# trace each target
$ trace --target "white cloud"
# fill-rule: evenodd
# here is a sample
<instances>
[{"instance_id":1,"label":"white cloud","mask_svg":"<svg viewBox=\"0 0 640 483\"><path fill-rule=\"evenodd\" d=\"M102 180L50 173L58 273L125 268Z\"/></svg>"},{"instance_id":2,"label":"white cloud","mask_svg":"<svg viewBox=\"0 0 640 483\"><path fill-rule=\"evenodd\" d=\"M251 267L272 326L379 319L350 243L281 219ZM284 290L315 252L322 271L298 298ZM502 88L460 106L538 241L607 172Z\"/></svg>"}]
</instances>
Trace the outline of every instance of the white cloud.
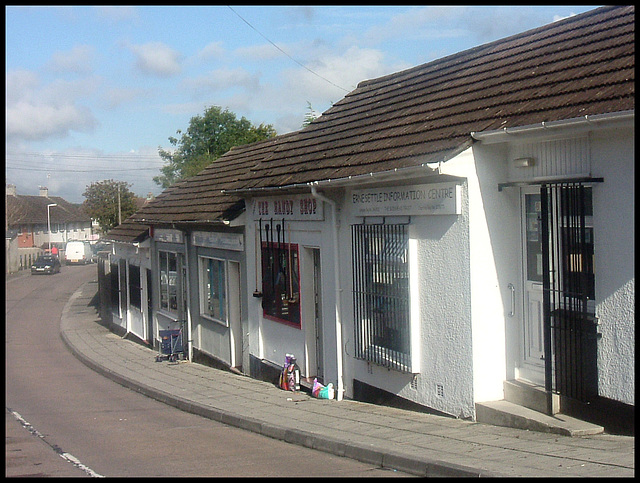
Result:
<instances>
[{"instance_id":1,"label":"white cloud","mask_svg":"<svg viewBox=\"0 0 640 483\"><path fill-rule=\"evenodd\" d=\"M136 65L139 70L146 74L154 75L162 77L169 77L179 73L181 69L182 55L178 52L161 42L150 42L142 45L131 45L130 49L136 57Z\"/></svg>"},{"instance_id":2,"label":"white cloud","mask_svg":"<svg viewBox=\"0 0 640 483\"><path fill-rule=\"evenodd\" d=\"M338 55L326 51L322 53L313 53L310 49L307 54L314 56L312 61L304 65L310 70L302 68L292 68L282 71L281 77L268 84L261 85L260 89L247 91L226 99L224 103L232 112L241 113L254 124L265 122L273 125L279 134L301 129L304 118L308 111L308 102L315 111L324 112L335 102L341 100L346 93L336 85L349 90L354 89L361 80L379 77L410 66L406 65L389 65L383 53L374 49L365 49L353 46Z\"/></svg>"},{"instance_id":3,"label":"white cloud","mask_svg":"<svg viewBox=\"0 0 640 483\"><path fill-rule=\"evenodd\" d=\"M444 24L449 26L451 21L460 17L464 12L465 8L439 7L411 7L406 12L392 16L386 23L370 28L363 37L369 42L378 43L389 40L401 39L405 41L409 38L414 39L459 37L462 31L454 28L443 28Z\"/></svg>"},{"instance_id":4,"label":"white cloud","mask_svg":"<svg viewBox=\"0 0 640 483\"><path fill-rule=\"evenodd\" d=\"M267 43L263 44L255 45L239 48L234 51L234 55L250 61L260 61L271 60L281 58L285 58L285 54L281 51L287 52L291 56L290 48L286 45L277 45L282 51L278 50L274 45Z\"/></svg>"},{"instance_id":5,"label":"white cloud","mask_svg":"<svg viewBox=\"0 0 640 483\"><path fill-rule=\"evenodd\" d=\"M223 91L227 89L242 88L250 90L255 90L259 88L259 74L252 74L241 68L222 68L211 72L206 75L184 81L185 86L190 90L198 94Z\"/></svg>"},{"instance_id":6,"label":"white cloud","mask_svg":"<svg viewBox=\"0 0 640 483\"><path fill-rule=\"evenodd\" d=\"M94 50L92 47L85 45L80 46L76 46L69 51L54 53L48 67L54 72L65 73L76 73L80 74L87 73L92 71L92 64L94 57Z\"/></svg>"},{"instance_id":7,"label":"white cloud","mask_svg":"<svg viewBox=\"0 0 640 483\"><path fill-rule=\"evenodd\" d=\"M203 48L198 52L198 57L204 60L215 59L219 58L223 56L225 52L225 50L223 46L223 42L219 41L210 43Z\"/></svg>"},{"instance_id":8,"label":"white cloud","mask_svg":"<svg viewBox=\"0 0 640 483\"><path fill-rule=\"evenodd\" d=\"M134 102L149 95L147 92L139 88L113 88L106 90L102 96L104 103L108 109L113 109L122 105Z\"/></svg>"},{"instance_id":9,"label":"white cloud","mask_svg":"<svg viewBox=\"0 0 640 483\"><path fill-rule=\"evenodd\" d=\"M7 141L13 143L25 140L42 140L54 137L66 137L72 131L89 131L95 128L98 123L89 108L80 104L78 100L84 96L89 95L96 90L97 79L91 78L82 81L68 82L58 80L43 86L36 74L26 71L15 71L7 73L6 82L6 131Z\"/></svg>"},{"instance_id":10,"label":"white cloud","mask_svg":"<svg viewBox=\"0 0 640 483\"><path fill-rule=\"evenodd\" d=\"M69 104L59 105L44 105L21 101L7 108L6 116L7 120L6 133L8 138L14 137L26 140L40 140L52 137L63 137L68 135L71 130L83 131L93 129L96 125L96 121L88 108Z\"/></svg>"},{"instance_id":11,"label":"white cloud","mask_svg":"<svg viewBox=\"0 0 640 483\"><path fill-rule=\"evenodd\" d=\"M318 97L331 98L336 101L341 99L346 93L343 89L350 91L356 88L358 83L364 80L378 77L399 70L399 65L390 66L386 63L384 54L380 51L375 49L366 49L352 46L339 55L333 54L322 54L306 65L309 70L303 69L289 70L285 81L288 87L284 90L290 94L292 89L299 92L304 92L307 96L311 93L316 93Z\"/></svg>"}]
</instances>

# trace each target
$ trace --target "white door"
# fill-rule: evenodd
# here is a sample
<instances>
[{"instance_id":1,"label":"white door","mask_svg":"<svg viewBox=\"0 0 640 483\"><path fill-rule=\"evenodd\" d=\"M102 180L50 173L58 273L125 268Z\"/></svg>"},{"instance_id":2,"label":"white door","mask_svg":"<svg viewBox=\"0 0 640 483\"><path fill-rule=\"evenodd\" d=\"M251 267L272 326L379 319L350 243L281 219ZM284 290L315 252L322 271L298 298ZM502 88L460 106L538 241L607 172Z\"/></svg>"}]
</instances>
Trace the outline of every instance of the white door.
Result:
<instances>
[{"instance_id":1,"label":"white door","mask_svg":"<svg viewBox=\"0 0 640 483\"><path fill-rule=\"evenodd\" d=\"M523 188L522 192L523 250L523 267L524 281L522 335L522 357L519 377L527 380L536 384L544 385L544 350L543 327L543 273L541 227L541 200L539 186Z\"/></svg>"},{"instance_id":2,"label":"white door","mask_svg":"<svg viewBox=\"0 0 640 483\"><path fill-rule=\"evenodd\" d=\"M303 369L304 376L308 378L318 377L319 382L323 382L324 371L322 342L323 338L322 331L322 317L321 313L322 305L321 282L320 252L319 248L312 248L304 247L301 253L301 275L302 279L301 290L301 297L305 334L305 361Z\"/></svg>"},{"instance_id":3,"label":"white door","mask_svg":"<svg viewBox=\"0 0 640 483\"><path fill-rule=\"evenodd\" d=\"M229 261L229 274L228 279L229 287L228 291L229 297L229 319L230 333L231 355L231 366L240 369L242 365L243 355L243 339L241 317L241 302L240 295L241 291L240 270L240 262Z\"/></svg>"}]
</instances>

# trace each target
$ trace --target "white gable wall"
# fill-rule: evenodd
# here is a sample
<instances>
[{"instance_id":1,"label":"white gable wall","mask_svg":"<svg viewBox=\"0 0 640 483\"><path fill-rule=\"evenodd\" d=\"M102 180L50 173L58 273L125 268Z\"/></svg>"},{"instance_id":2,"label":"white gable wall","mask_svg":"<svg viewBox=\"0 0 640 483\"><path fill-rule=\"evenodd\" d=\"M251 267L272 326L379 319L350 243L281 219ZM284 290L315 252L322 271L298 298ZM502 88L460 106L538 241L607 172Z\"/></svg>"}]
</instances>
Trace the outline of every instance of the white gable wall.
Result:
<instances>
[{"instance_id":1,"label":"white gable wall","mask_svg":"<svg viewBox=\"0 0 640 483\"><path fill-rule=\"evenodd\" d=\"M593 176L604 178L604 182L597 185L593 190L594 222L596 313L598 320L598 331L603 335L598 344L598 385L599 395L633 405L635 390L635 322L634 203L634 140L633 127L595 133L591 136Z\"/></svg>"},{"instance_id":2,"label":"white gable wall","mask_svg":"<svg viewBox=\"0 0 640 483\"><path fill-rule=\"evenodd\" d=\"M443 173L467 177L468 192L469 244L469 281L471 317L471 335L473 370L473 402L503 399L503 382L507 375L507 359L512 374L516 353L507 358L505 341L507 329L512 336L517 337L518 326L506 317L511 308L511 292L508 284L516 284L519 279L520 251L518 198L511 192L498 192L498 183L504 180L506 167L504 148L493 146L488 149L469 149L442 165Z\"/></svg>"}]
</instances>

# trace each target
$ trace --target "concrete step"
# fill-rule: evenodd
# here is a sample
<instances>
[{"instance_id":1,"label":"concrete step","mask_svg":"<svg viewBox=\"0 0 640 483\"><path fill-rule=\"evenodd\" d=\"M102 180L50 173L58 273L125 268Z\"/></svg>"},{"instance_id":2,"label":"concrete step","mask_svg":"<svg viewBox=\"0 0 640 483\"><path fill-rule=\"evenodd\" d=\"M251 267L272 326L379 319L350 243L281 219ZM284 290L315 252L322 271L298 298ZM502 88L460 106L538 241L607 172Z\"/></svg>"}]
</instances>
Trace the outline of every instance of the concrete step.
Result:
<instances>
[{"instance_id":1,"label":"concrete step","mask_svg":"<svg viewBox=\"0 0 640 483\"><path fill-rule=\"evenodd\" d=\"M547 394L544 387L522 380L509 380L504 382L503 386L504 390L504 399L515 404L529 408L542 413L549 414L547 402L550 397L553 405L551 415L560 412L560 400L558 394Z\"/></svg>"},{"instance_id":2,"label":"concrete step","mask_svg":"<svg viewBox=\"0 0 640 483\"><path fill-rule=\"evenodd\" d=\"M603 433L604 427L579 420L563 414L557 414L550 416L534 410L505 400L480 403L476 403L476 420L482 423L528 430L565 435L570 437L598 434Z\"/></svg>"}]
</instances>

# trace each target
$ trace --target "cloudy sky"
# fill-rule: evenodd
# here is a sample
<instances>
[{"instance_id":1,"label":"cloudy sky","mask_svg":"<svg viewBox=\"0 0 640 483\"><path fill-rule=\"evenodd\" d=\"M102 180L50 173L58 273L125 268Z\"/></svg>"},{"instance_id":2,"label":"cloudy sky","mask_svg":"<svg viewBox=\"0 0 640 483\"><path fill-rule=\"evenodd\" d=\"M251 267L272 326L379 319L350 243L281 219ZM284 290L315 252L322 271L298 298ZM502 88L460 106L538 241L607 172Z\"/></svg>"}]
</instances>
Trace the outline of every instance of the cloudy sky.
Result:
<instances>
[{"instance_id":1,"label":"cloudy sky","mask_svg":"<svg viewBox=\"0 0 640 483\"><path fill-rule=\"evenodd\" d=\"M133 192L140 196L163 191L153 180L162 165L157 149L170 149L168 138L188 127L190 119L214 104L256 124L270 124L281 134L300 129L310 106L321 114L363 80L387 75L597 7L574 6L412 7L293 7L221 6L191 7L5 7L6 21L6 182L16 185L18 194L37 195L39 186L48 186L49 194L79 203L84 201L83 192L90 183L110 179L129 182Z\"/></svg>"}]
</instances>

